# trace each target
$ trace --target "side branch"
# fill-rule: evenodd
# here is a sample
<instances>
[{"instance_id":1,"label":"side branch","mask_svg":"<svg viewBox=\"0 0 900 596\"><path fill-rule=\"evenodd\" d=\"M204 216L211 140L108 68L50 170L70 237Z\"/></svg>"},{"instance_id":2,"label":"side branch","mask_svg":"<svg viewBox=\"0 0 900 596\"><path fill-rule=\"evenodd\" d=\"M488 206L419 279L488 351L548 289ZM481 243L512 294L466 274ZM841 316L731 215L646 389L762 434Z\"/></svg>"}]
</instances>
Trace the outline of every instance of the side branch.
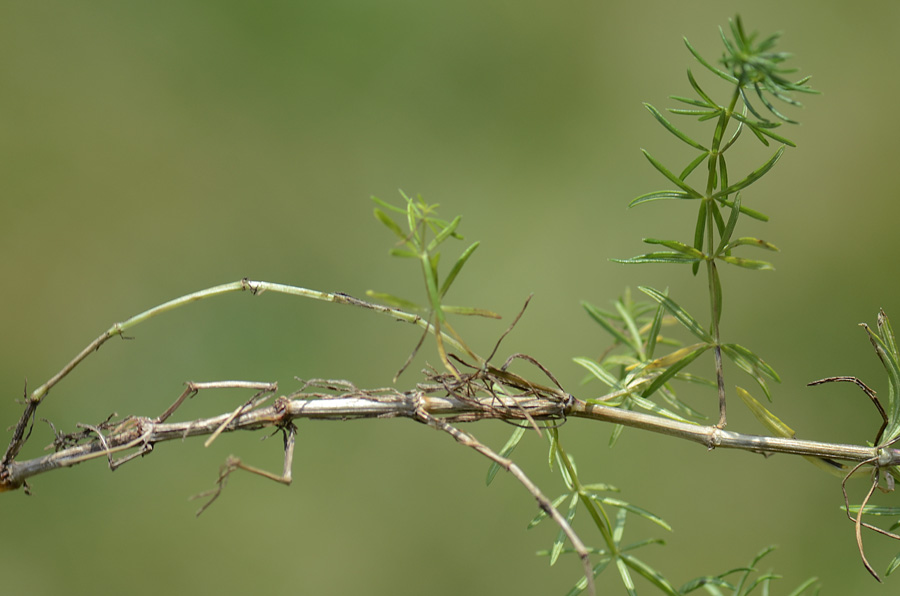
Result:
<instances>
[{"instance_id":1,"label":"side branch","mask_svg":"<svg viewBox=\"0 0 900 596\"><path fill-rule=\"evenodd\" d=\"M52 388L60 382L91 354L112 338L118 336L125 338L124 332L156 316L195 302L232 292L249 291L255 296L268 291L335 303L362 307L423 328L426 332L435 333L435 328L428 321L417 315L364 301L340 292L330 293L277 283L245 279L204 289L166 302L113 325L90 343L49 380L34 390L26 399L25 410L14 428L12 439L0 462L0 489L8 483L5 473L27 440L30 428L34 421L37 408ZM444 342L462 351L464 347L453 337L440 333Z\"/></svg>"},{"instance_id":2,"label":"side branch","mask_svg":"<svg viewBox=\"0 0 900 596\"><path fill-rule=\"evenodd\" d=\"M730 448L765 453L780 453L827 458L859 463L864 462L880 467L900 465L900 450L744 434L708 426L683 423L656 416L583 402L576 399L561 401L555 396L538 395L510 396L498 394L488 396L430 395L447 391L444 385L420 386L414 390L402 393L389 389L369 391L355 389L349 383L330 381L329 389L351 389L337 396L332 393L299 393L277 399L273 404L191 421L169 423L146 417L128 417L118 424L89 428L101 436L86 443L60 449L55 453L29 460L8 462L0 480L0 492L18 489L32 476L100 457L108 458L112 469L138 455L148 454L156 443L224 432L286 427L298 419L341 420L404 417L421 420L422 413L452 421L463 422L494 419L529 425L536 420L557 420L575 417L614 423L688 440L713 448ZM117 460L113 459L114 454L138 450Z\"/></svg>"}]
</instances>

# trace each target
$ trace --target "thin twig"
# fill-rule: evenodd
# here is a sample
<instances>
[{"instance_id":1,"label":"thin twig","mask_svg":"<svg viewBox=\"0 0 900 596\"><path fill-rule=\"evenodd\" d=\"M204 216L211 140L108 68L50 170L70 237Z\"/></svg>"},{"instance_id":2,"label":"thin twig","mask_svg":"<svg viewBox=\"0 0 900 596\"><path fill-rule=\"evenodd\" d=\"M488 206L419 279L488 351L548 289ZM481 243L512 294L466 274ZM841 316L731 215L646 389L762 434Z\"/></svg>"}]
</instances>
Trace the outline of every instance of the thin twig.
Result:
<instances>
[{"instance_id":1,"label":"thin twig","mask_svg":"<svg viewBox=\"0 0 900 596\"><path fill-rule=\"evenodd\" d=\"M565 534L581 559L590 594L596 594L589 551L568 522L556 509L551 502L517 465L511 460L501 456L479 441L471 434L464 432L442 420L431 415L421 407L416 407L415 418L421 422L449 434L459 443L475 450L512 474L535 499L541 509L549 515Z\"/></svg>"}]
</instances>

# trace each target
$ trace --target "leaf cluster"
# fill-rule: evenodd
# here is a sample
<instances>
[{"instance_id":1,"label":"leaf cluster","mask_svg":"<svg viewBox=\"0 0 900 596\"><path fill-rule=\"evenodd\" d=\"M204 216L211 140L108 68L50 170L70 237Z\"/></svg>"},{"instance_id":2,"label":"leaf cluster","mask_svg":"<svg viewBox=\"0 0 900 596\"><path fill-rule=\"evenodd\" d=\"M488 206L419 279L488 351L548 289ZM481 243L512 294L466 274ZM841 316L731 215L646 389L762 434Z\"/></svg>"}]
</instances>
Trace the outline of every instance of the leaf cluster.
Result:
<instances>
[{"instance_id":1,"label":"leaf cluster","mask_svg":"<svg viewBox=\"0 0 900 596\"><path fill-rule=\"evenodd\" d=\"M399 238L397 245L389 251L391 255L400 258L416 260L420 265L427 301L424 307L412 301L387 293L368 291L367 295L393 306L406 310L423 312L434 328L434 333L440 358L447 370L458 376L458 372L448 358L443 339L442 330L448 331L473 359L481 361L456 332L446 319L446 314L472 315L493 318L501 318L497 313L481 308L444 305L443 299L470 257L479 246L479 242L472 243L460 254L447 274L442 279L438 273L441 254L439 249L444 242L451 238L462 240L462 236L456 231L462 219L459 215L450 222L437 217L437 204L427 204L419 194L414 200L399 191L406 204L404 208L395 206L376 197L371 198L379 206L374 209L374 216ZM387 212L404 215L408 230L403 229ZM415 349L397 375L401 374L413 357L424 339L424 333Z\"/></svg>"}]
</instances>

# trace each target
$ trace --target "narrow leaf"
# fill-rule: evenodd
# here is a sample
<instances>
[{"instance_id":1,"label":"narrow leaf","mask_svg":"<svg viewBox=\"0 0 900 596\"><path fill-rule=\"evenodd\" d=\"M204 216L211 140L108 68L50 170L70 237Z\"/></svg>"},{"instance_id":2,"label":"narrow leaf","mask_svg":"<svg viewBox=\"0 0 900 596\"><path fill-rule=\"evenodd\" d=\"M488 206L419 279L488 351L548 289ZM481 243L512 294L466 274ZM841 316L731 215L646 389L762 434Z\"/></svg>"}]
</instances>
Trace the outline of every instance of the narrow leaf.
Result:
<instances>
[{"instance_id":1,"label":"narrow leaf","mask_svg":"<svg viewBox=\"0 0 900 596\"><path fill-rule=\"evenodd\" d=\"M704 100L707 105L711 107L715 107L721 109L716 102L714 102L708 94L704 92L697 82L693 75L691 70L687 69L687 74L689 81L692 87L699 96Z\"/></svg>"},{"instance_id":2,"label":"narrow leaf","mask_svg":"<svg viewBox=\"0 0 900 596\"><path fill-rule=\"evenodd\" d=\"M592 499L606 505L613 506L637 515L646 519L671 532L672 530L671 526L660 517L642 508L633 505L624 501L610 497L592 497Z\"/></svg>"},{"instance_id":3,"label":"narrow leaf","mask_svg":"<svg viewBox=\"0 0 900 596\"><path fill-rule=\"evenodd\" d=\"M696 257L692 257L676 252L661 251L659 252L648 253L625 259L610 259L610 261L625 264L671 263L674 264L685 264L696 263L703 259Z\"/></svg>"},{"instance_id":4,"label":"narrow leaf","mask_svg":"<svg viewBox=\"0 0 900 596\"><path fill-rule=\"evenodd\" d=\"M752 395L741 387L736 387L736 391L744 403L759 422L770 432L779 437L788 438L793 438L796 432L770 411L761 403L751 396Z\"/></svg>"},{"instance_id":5,"label":"narrow leaf","mask_svg":"<svg viewBox=\"0 0 900 596\"><path fill-rule=\"evenodd\" d=\"M427 250L430 252L434 251L439 245L451 235L453 234L461 221L461 216L457 216L436 235L428 245Z\"/></svg>"},{"instance_id":6,"label":"narrow leaf","mask_svg":"<svg viewBox=\"0 0 900 596\"><path fill-rule=\"evenodd\" d=\"M553 566L556 562L560 554L567 539L565 532L561 527L552 546L550 557L550 565ZM565 518L570 527L571 527L577 509L578 497L577 493L572 495Z\"/></svg>"},{"instance_id":7,"label":"narrow leaf","mask_svg":"<svg viewBox=\"0 0 900 596\"><path fill-rule=\"evenodd\" d=\"M689 163L681 173L679 177L683 180L687 178L708 156L707 154L701 153Z\"/></svg>"},{"instance_id":8,"label":"narrow leaf","mask_svg":"<svg viewBox=\"0 0 900 596\"><path fill-rule=\"evenodd\" d=\"M617 557L616 562L617 568L627 594L630 596L637 596L633 580L630 575L628 568L621 557Z\"/></svg>"},{"instance_id":9,"label":"narrow leaf","mask_svg":"<svg viewBox=\"0 0 900 596\"><path fill-rule=\"evenodd\" d=\"M656 310L648 335L646 351L646 357L649 359L653 357L658 340L663 318L664 310L661 304L659 305Z\"/></svg>"},{"instance_id":10,"label":"narrow leaf","mask_svg":"<svg viewBox=\"0 0 900 596\"><path fill-rule=\"evenodd\" d=\"M369 197L376 203L381 206L388 210L398 213L402 214L406 214L406 209L400 208L390 204L374 196Z\"/></svg>"},{"instance_id":11,"label":"narrow leaf","mask_svg":"<svg viewBox=\"0 0 900 596\"><path fill-rule=\"evenodd\" d=\"M742 180L713 195L716 199L725 197L737 191L749 186L768 172L775 164L784 152L784 148L782 145L770 159L761 166L752 172Z\"/></svg>"},{"instance_id":12,"label":"narrow leaf","mask_svg":"<svg viewBox=\"0 0 900 596\"><path fill-rule=\"evenodd\" d=\"M537 515L528 523L527 529L530 529L538 525L540 522L549 517L548 513L542 509L541 509ZM568 493L564 493L555 499L552 503L553 508L557 508L564 500L571 495Z\"/></svg>"},{"instance_id":13,"label":"narrow leaf","mask_svg":"<svg viewBox=\"0 0 900 596\"><path fill-rule=\"evenodd\" d=\"M442 305L441 307L445 314L456 314L468 316L478 316L496 319L501 319L502 316L492 311L475 307L466 307Z\"/></svg>"},{"instance_id":14,"label":"narrow leaf","mask_svg":"<svg viewBox=\"0 0 900 596\"><path fill-rule=\"evenodd\" d=\"M711 347L708 343L697 343L692 345L684 347L667 355L646 363L643 369L645 371L651 371L660 368L667 368L673 366L690 355L696 358L695 352L702 352Z\"/></svg>"},{"instance_id":15,"label":"narrow leaf","mask_svg":"<svg viewBox=\"0 0 900 596\"><path fill-rule=\"evenodd\" d=\"M761 126L761 124L739 114L735 113L732 115L735 119L749 127L760 140L763 144L768 145L768 141L761 137L765 136L785 145L792 147L796 147L796 143L785 137L772 132L772 128L767 126Z\"/></svg>"},{"instance_id":16,"label":"narrow leaf","mask_svg":"<svg viewBox=\"0 0 900 596\"><path fill-rule=\"evenodd\" d=\"M500 457L508 458L515 449L525 434L525 427L517 427L513 432L509 440L503 446L499 453ZM487 473L486 484L489 486L500 469L500 465L493 461Z\"/></svg>"},{"instance_id":17,"label":"narrow leaf","mask_svg":"<svg viewBox=\"0 0 900 596\"><path fill-rule=\"evenodd\" d=\"M619 388L620 385L618 379L596 362L587 358L581 357L573 358L574 362L582 366L607 385L613 388Z\"/></svg>"},{"instance_id":18,"label":"narrow leaf","mask_svg":"<svg viewBox=\"0 0 900 596\"><path fill-rule=\"evenodd\" d=\"M900 565L900 554L899 552L889 564L886 571L885 575L888 576L897 569Z\"/></svg>"},{"instance_id":19,"label":"narrow leaf","mask_svg":"<svg viewBox=\"0 0 900 596\"><path fill-rule=\"evenodd\" d=\"M644 238L643 242L648 244L661 245L694 258L702 258L705 256L703 252L693 247L681 242L673 240L664 240L649 238Z\"/></svg>"},{"instance_id":20,"label":"narrow leaf","mask_svg":"<svg viewBox=\"0 0 900 596\"><path fill-rule=\"evenodd\" d=\"M776 252L780 251L776 246L766 241L752 237L741 237L731 242L726 248L727 251L739 246L752 246Z\"/></svg>"},{"instance_id":21,"label":"narrow leaf","mask_svg":"<svg viewBox=\"0 0 900 596\"><path fill-rule=\"evenodd\" d=\"M721 236L721 240L718 247L715 252L716 255L720 255L728 244L736 226L740 213L740 206L741 198L738 192L731 207L731 214Z\"/></svg>"},{"instance_id":22,"label":"narrow leaf","mask_svg":"<svg viewBox=\"0 0 900 596\"><path fill-rule=\"evenodd\" d=\"M727 263L752 270L774 270L774 266L770 262L741 258L732 256L722 255L717 258Z\"/></svg>"},{"instance_id":23,"label":"narrow leaf","mask_svg":"<svg viewBox=\"0 0 900 596\"><path fill-rule=\"evenodd\" d=\"M684 38L685 43L689 50L700 63L709 70L730 83L737 84L738 80L731 75L714 67L710 64L694 49L686 38Z\"/></svg>"},{"instance_id":24,"label":"narrow leaf","mask_svg":"<svg viewBox=\"0 0 900 596\"><path fill-rule=\"evenodd\" d=\"M631 337L631 343L636 349L635 351L639 358L644 358L643 341L636 322L630 312L621 301L616 301L615 306L624 323Z\"/></svg>"},{"instance_id":25,"label":"narrow leaf","mask_svg":"<svg viewBox=\"0 0 900 596\"><path fill-rule=\"evenodd\" d=\"M697 198L684 191L678 190L665 190L663 191L656 191L639 196L631 201L628 206L629 208L647 202L659 200L682 199L693 199Z\"/></svg>"},{"instance_id":26,"label":"narrow leaf","mask_svg":"<svg viewBox=\"0 0 900 596\"><path fill-rule=\"evenodd\" d=\"M607 313L588 303L583 301L582 306L593 319L599 324L619 342L629 346L636 352L637 351L628 338L617 328L610 323L607 319L611 314Z\"/></svg>"},{"instance_id":27,"label":"narrow leaf","mask_svg":"<svg viewBox=\"0 0 900 596\"><path fill-rule=\"evenodd\" d=\"M706 226L706 214L708 206L708 201L702 201L699 209L695 227L694 240L694 247L699 250L702 250ZM693 275L697 275L699 268L699 261L693 265L692 270Z\"/></svg>"},{"instance_id":28,"label":"narrow leaf","mask_svg":"<svg viewBox=\"0 0 900 596\"><path fill-rule=\"evenodd\" d=\"M669 298L664 294L652 288L641 286L638 288L652 298L661 304L683 325L692 333L697 337L707 343L712 343L713 339L694 318L676 303Z\"/></svg>"},{"instance_id":29,"label":"narrow leaf","mask_svg":"<svg viewBox=\"0 0 900 596\"><path fill-rule=\"evenodd\" d=\"M747 215L752 218L765 222L769 221L769 219L766 215L742 205L740 208L740 213ZM729 207L733 205L733 201L723 198L719 198L718 201L725 205Z\"/></svg>"},{"instance_id":30,"label":"narrow leaf","mask_svg":"<svg viewBox=\"0 0 900 596\"><path fill-rule=\"evenodd\" d=\"M467 248L457 260L453 267L451 269L440 288L440 294L442 298L445 295L456 278L464 265L480 244L479 242L475 242Z\"/></svg>"},{"instance_id":31,"label":"narrow leaf","mask_svg":"<svg viewBox=\"0 0 900 596\"><path fill-rule=\"evenodd\" d=\"M692 139L669 122L655 107L648 103L644 103L644 105L656 119L661 124L675 136L687 144L703 152L708 152L708 149L698 142Z\"/></svg>"},{"instance_id":32,"label":"narrow leaf","mask_svg":"<svg viewBox=\"0 0 900 596\"><path fill-rule=\"evenodd\" d=\"M418 253L398 248L394 248L389 251L389 255L401 258L417 258L419 257Z\"/></svg>"},{"instance_id":33,"label":"narrow leaf","mask_svg":"<svg viewBox=\"0 0 900 596\"><path fill-rule=\"evenodd\" d=\"M663 592L672 596L679 596L679 594L671 584L660 573L632 555L624 554L620 557L631 569L637 572L653 584Z\"/></svg>"},{"instance_id":34,"label":"narrow leaf","mask_svg":"<svg viewBox=\"0 0 900 596\"><path fill-rule=\"evenodd\" d=\"M396 222L380 209L376 208L375 207L374 212L375 217L404 241L407 240L407 235Z\"/></svg>"},{"instance_id":35,"label":"narrow leaf","mask_svg":"<svg viewBox=\"0 0 900 596\"><path fill-rule=\"evenodd\" d=\"M384 303L408 311L412 311L423 310L420 306L412 302L388 293L383 293L367 290L366 295Z\"/></svg>"},{"instance_id":36,"label":"narrow leaf","mask_svg":"<svg viewBox=\"0 0 900 596\"><path fill-rule=\"evenodd\" d=\"M748 366L749 368L762 374L777 382L781 382L780 378L775 370L758 356L748 349L737 344L723 344L722 348L736 364L745 370L744 366Z\"/></svg>"},{"instance_id":37,"label":"narrow leaf","mask_svg":"<svg viewBox=\"0 0 900 596\"><path fill-rule=\"evenodd\" d=\"M650 163L662 174L677 186L695 198L701 198L702 195L676 176L650 155L647 151L642 149L642 151Z\"/></svg>"}]
</instances>

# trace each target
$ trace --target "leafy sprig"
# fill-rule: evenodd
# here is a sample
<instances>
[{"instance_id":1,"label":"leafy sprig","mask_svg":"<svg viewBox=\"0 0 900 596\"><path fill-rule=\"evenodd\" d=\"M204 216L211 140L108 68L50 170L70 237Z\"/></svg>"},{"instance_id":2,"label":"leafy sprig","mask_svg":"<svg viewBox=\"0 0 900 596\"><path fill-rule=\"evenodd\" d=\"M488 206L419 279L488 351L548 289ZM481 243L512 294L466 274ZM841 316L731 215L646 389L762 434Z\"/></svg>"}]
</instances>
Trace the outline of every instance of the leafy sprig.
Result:
<instances>
[{"instance_id":1,"label":"leafy sprig","mask_svg":"<svg viewBox=\"0 0 900 596\"><path fill-rule=\"evenodd\" d=\"M630 202L631 207L659 200L698 201L696 223L691 240L645 238L644 243L668 250L657 250L626 259L613 259L624 264L659 263L689 265L696 276L702 266L706 270L709 299L709 325L705 326L664 292L646 286L640 289L687 329L699 342L654 363L644 362L643 369L675 368L676 374L705 351L713 351L719 402L719 427L726 424L725 391L723 356L753 377L770 400L769 381L780 381L776 371L752 351L738 344L721 342L720 328L723 306L723 292L718 267L722 264L753 270L772 270L771 262L735 254L747 247L777 252L776 245L761 238L737 235L737 229L742 215L766 222L767 216L744 205L742 193L771 171L792 141L775 132L783 123L796 123L774 106L773 98L795 107L802 105L792 95L798 93L816 93L806 84L808 77L793 83L785 77L794 70L783 67L790 54L774 51L778 33L759 40L757 33L747 34L739 16L730 21L731 39L720 30L725 49L720 62L724 70L711 64L685 40L688 50L703 67L732 85L730 97L724 102L715 101L689 69L686 76L696 97L670 96L677 102L691 107L669 109L670 114L715 122L709 143L702 143L674 124L659 109L645 103L649 112L666 130L696 153L682 169L669 168L643 149L643 154L654 169L675 187L643 194ZM767 147L772 140L783 144L766 161L737 180L732 179L726 155L735 146L746 127ZM661 388L668 379L663 372L660 382L650 386L655 390ZM755 107L751 99L759 101L763 108ZM705 163L705 176L699 167Z\"/></svg>"},{"instance_id":2,"label":"leafy sprig","mask_svg":"<svg viewBox=\"0 0 900 596\"><path fill-rule=\"evenodd\" d=\"M398 207L372 196L373 201L383 209L375 207L374 216L399 238L397 245L389 251L392 256L417 260L420 264L424 282L427 305L423 307L412 301L387 293L368 291L367 295L391 305L407 310L425 313L425 318L434 325L437 349L442 363L448 371L458 377L458 371L448 358L440 331L446 331L459 342L469 356L479 363L484 363L467 345L446 319L447 314L471 315L492 318L501 318L498 314L486 309L444 305L443 299L470 257L479 246L479 242L472 243L461 253L445 277L441 279L438 271L441 255L439 247L450 238L464 239L456 232L462 218L458 216L449 222L437 217L437 204L427 204L420 194L413 200L400 190L401 197L406 201L405 208ZM425 333L395 377L394 381L409 364L424 340ZM409 230L404 230L387 212L404 215Z\"/></svg>"}]
</instances>

